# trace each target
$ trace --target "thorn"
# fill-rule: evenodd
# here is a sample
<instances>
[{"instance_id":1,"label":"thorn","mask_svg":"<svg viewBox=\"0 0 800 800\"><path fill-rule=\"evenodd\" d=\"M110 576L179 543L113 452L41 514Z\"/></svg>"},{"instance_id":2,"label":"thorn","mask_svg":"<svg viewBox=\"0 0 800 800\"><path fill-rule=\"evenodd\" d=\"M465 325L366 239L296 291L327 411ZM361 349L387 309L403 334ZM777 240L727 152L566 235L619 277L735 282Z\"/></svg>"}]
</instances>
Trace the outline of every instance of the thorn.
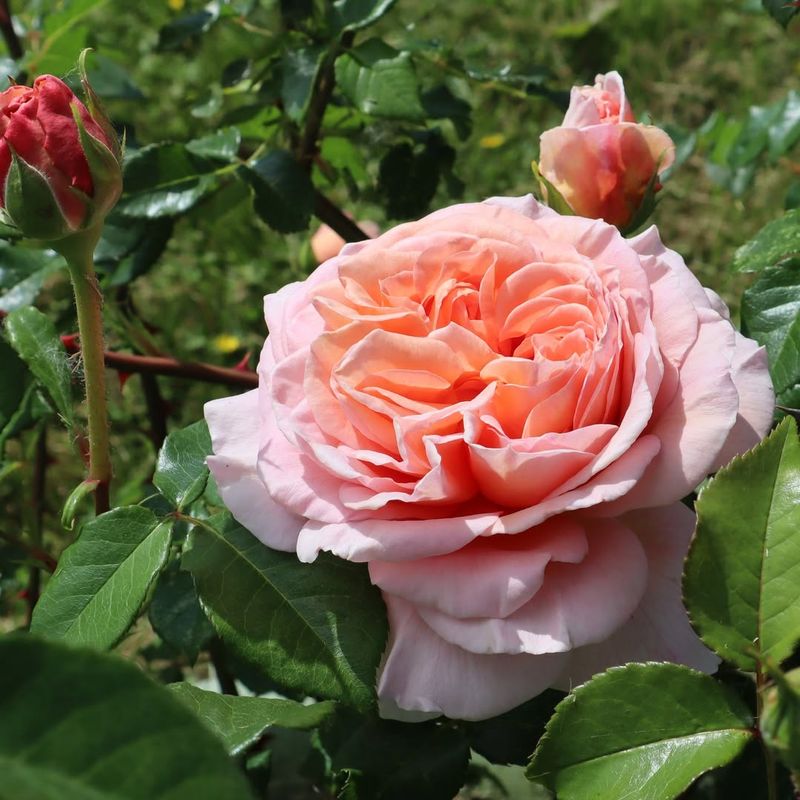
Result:
<instances>
[{"instance_id":1,"label":"thorn","mask_svg":"<svg viewBox=\"0 0 800 800\"><path fill-rule=\"evenodd\" d=\"M248 351L243 357L233 368L234 369L240 371L246 372L250 371L249 366L250 359L253 351ZM800 2L800 0L797 1Z\"/></svg>"}]
</instances>

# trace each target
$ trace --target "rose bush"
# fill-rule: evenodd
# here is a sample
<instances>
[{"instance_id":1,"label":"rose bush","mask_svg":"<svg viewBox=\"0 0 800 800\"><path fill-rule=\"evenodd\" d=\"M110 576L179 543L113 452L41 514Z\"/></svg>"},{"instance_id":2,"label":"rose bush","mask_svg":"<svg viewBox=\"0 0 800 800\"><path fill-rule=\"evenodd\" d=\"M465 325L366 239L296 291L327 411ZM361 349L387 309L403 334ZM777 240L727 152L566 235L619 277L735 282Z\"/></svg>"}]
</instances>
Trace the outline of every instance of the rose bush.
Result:
<instances>
[{"instance_id":1,"label":"rose bush","mask_svg":"<svg viewBox=\"0 0 800 800\"><path fill-rule=\"evenodd\" d=\"M628 241L604 221L560 216L526 196L453 206L343 250L308 277L265 298L269 334L259 364L259 389L205 406L215 452L208 462L227 507L264 543L312 562L321 549L369 565L371 580L382 589L390 620L390 639L377 684L386 715L404 709L478 720L503 712L551 686L568 686L611 664L647 659L670 660L710 671L717 662L693 634L681 602L680 575L695 516L680 500L714 469L761 439L772 419L773 398L763 350L734 331L719 297L703 290L678 254L663 247L655 227Z\"/></svg>"},{"instance_id":2,"label":"rose bush","mask_svg":"<svg viewBox=\"0 0 800 800\"><path fill-rule=\"evenodd\" d=\"M631 223L645 198L651 181L673 163L675 151L674 144L666 132L655 126L638 124L626 96L622 78L616 71L603 75L598 75L594 86L573 87L569 107L561 126L544 132L540 138L540 157L539 168L542 174L560 193L576 214L601 219L622 228Z\"/></svg>"},{"instance_id":3,"label":"rose bush","mask_svg":"<svg viewBox=\"0 0 800 800\"><path fill-rule=\"evenodd\" d=\"M51 75L43 75L36 79L32 87L14 85L0 94L0 204L13 223L27 235L55 240L87 226L108 212L120 196L122 181L117 144L104 119L97 119L61 80ZM19 169L11 169L16 158Z\"/></svg>"}]
</instances>

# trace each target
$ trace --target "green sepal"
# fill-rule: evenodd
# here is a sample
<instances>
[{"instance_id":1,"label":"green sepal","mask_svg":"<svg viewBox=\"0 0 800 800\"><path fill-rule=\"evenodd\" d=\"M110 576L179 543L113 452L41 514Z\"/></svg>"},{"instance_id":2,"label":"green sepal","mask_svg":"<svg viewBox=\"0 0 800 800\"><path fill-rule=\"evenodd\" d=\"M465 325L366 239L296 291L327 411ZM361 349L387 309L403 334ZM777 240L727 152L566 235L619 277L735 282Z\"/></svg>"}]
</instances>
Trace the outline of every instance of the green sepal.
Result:
<instances>
[{"instance_id":1,"label":"green sepal","mask_svg":"<svg viewBox=\"0 0 800 800\"><path fill-rule=\"evenodd\" d=\"M62 510L61 519L62 526L67 530L73 530L79 506L85 498L95 492L100 482L95 479L86 479L79 484L70 494L65 502Z\"/></svg>"},{"instance_id":2,"label":"green sepal","mask_svg":"<svg viewBox=\"0 0 800 800\"><path fill-rule=\"evenodd\" d=\"M659 180L658 170L656 170L651 177L645 189L645 192L640 204L627 225L620 227L620 231L625 237L633 233L645 224L654 211L657 203L656 199L657 187Z\"/></svg>"},{"instance_id":3,"label":"green sepal","mask_svg":"<svg viewBox=\"0 0 800 800\"><path fill-rule=\"evenodd\" d=\"M531 164L531 168L538 185L538 192L536 192L538 198L556 212L562 215L573 216L575 212L557 188L542 174L536 161L532 159Z\"/></svg>"},{"instance_id":4,"label":"green sepal","mask_svg":"<svg viewBox=\"0 0 800 800\"><path fill-rule=\"evenodd\" d=\"M86 58L92 48L86 48L80 53L77 65L81 83L84 92L85 104L92 118L101 128L112 145L113 153L118 163L122 163L123 147L116 132L111 123L98 96L89 82L86 67Z\"/></svg>"},{"instance_id":5,"label":"green sepal","mask_svg":"<svg viewBox=\"0 0 800 800\"><path fill-rule=\"evenodd\" d=\"M76 104L72 103L70 107L78 131L80 144L88 164L93 185L92 208L85 222L87 226L95 222L98 217L105 217L117 202L122 192L122 171L119 159L106 144L97 139L88 132Z\"/></svg>"},{"instance_id":6,"label":"green sepal","mask_svg":"<svg viewBox=\"0 0 800 800\"><path fill-rule=\"evenodd\" d=\"M54 240L62 238L73 232L53 192L44 175L21 159L9 144L12 161L6 180L5 191L5 210L9 219L25 236L45 240Z\"/></svg>"}]
</instances>

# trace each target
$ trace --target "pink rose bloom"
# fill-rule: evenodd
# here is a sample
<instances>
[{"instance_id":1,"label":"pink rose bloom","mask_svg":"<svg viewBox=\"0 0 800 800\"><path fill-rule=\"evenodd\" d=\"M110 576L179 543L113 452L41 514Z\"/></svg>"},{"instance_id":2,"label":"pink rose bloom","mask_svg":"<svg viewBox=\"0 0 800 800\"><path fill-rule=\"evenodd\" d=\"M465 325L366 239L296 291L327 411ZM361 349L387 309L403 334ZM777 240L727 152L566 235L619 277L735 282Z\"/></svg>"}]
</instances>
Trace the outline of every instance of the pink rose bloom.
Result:
<instances>
[{"instance_id":1,"label":"pink rose bloom","mask_svg":"<svg viewBox=\"0 0 800 800\"><path fill-rule=\"evenodd\" d=\"M205 406L215 454L207 460L225 502L237 519L266 544L312 562L321 550L367 565L389 608L390 639L377 684L385 715L401 709L475 720L502 713L552 686L567 687L610 665L648 659L675 661L708 671L717 663L691 630L681 600L681 568L696 518L679 500L728 459L757 443L772 422L773 395L763 349L735 331L718 296L704 291L678 254L663 247L655 227L628 241L604 221L559 215L526 196L457 205L395 228L370 241L349 245L304 281L290 284L265 299L269 332L259 364L259 389Z\"/></svg>"},{"instance_id":2,"label":"pink rose bloom","mask_svg":"<svg viewBox=\"0 0 800 800\"><path fill-rule=\"evenodd\" d=\"M322 224L312 236L310 242L312 252L318 264L338 255L345 243L342 237L326 224ZM369 221L358 222L360 228L372 239L381 233L376 223Z\"/></svg>"},{"instance_id":3,"label":"pink rose bloom","mask_svg":"<svg viewBox=\"0 0 800 800\"><path fill-rule=\"evenodd\" d=\"M573 87L571 94L570 105L561 126L547 131L540 136L540 172L558 190L575 213L581 216L601 219L623 228L631 222L642 203L651 180L674 163L675 151L674 144L666 132L654 126L637 124L632 110L627 100L621 76L616 71L603 75L598 75L594 86Z\"/></svg>"}]
</instances>

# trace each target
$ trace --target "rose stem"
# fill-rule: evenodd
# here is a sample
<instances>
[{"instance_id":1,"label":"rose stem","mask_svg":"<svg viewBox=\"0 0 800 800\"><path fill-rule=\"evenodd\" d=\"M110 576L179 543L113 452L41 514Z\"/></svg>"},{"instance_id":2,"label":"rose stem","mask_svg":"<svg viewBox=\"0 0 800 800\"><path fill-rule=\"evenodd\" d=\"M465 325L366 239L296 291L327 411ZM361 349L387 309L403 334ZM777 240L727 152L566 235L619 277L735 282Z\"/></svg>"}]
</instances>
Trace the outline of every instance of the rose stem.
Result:
<instances>
[{"instance_id":1,"label":"rose stem","mask_svg":"<svg viewBox=\"0 0 800 800\"><path fill-rule=\"evenodd\" d=\"M764 757L767 782L767 792L768 800L777 800L776 762L773 754L771 750L766 744L761 736L758 737L761 744ZM760 720L763 712L763 696L767 680L760 662L757 664L756 679L757 718Z\"/></svg>"},{"instance_id":2,"label":"rose stem","mask_svg":"<svg viewBox=\"0 0 800 800\"><path fill-rule=\"evenodd\" d=\"M93 253L103 227L97 226L56 242L53 246L67 261L74 291L84 372L88 418L89 460L88 480L97 483L94 491L95 509L97 515L109 510L109 489L112 471L111 467L104 359L104 344L102 314L102 296L94 270Z\"/></svg>"}]
</instances>

